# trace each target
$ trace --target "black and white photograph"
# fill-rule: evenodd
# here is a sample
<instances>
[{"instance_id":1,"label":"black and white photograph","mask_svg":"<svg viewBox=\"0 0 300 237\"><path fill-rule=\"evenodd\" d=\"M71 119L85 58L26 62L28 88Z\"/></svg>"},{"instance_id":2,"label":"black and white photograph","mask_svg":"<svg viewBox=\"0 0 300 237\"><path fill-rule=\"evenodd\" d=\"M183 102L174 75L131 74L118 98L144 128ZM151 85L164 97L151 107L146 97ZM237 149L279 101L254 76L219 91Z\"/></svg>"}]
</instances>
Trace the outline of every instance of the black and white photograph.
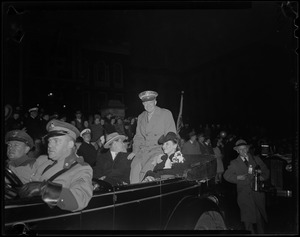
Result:
<instances>
[{"instance_id":1,"label":"black and white photograph","mask_svg":"<svg viewBox=\"0 0 300 237\"><path fill-rule=\"evenodd\" d=\"M100 235L166 235L170 236L229 235L299 235L299 122L299 85L297 24L299 4L295 1L6 1L2 2L2 82L1 89L3 118L2 127L2 208L2 235L75 235L79 236Z\"/></svg>"}]
</instances>

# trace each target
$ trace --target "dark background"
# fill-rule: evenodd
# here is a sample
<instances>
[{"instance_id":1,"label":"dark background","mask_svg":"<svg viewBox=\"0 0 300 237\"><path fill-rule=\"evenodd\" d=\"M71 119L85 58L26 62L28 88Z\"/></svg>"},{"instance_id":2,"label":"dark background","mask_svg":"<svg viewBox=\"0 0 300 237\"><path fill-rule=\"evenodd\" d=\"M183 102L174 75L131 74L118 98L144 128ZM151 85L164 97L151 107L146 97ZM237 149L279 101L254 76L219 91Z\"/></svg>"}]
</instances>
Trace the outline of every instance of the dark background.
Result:
<instances>
[{"instance_id":1,"label":"dark background","mask_svg":"<svg viewBox=\"0 0 300 237\"><path fill-rule=\"evenodd\" d=\"M127 52L123 58L124 66L124 86L121 90L126 108L126 116L136 116L144 110L137 96L142 90L155 90L159 93L157 105L170 109L176 119L179 111L180 93L184 90L183 121L196 126L201 123L242 124L254 124L267 127L274 133L293 135L296 127L298 81L297 72L296 40L294 36L294 1L288 5L285 1L273 2L171 2L100 2L90 2L46 3L40 2L4 3L2 8L3 20L3 55L2 94L5 103L27 107L37 102L45 105L66 103L71 108L80 108L87 113L94 113L93 107L94 97L87 102L87 110L81 106L82 97L77 96L84 90L89 93L93 88L78 83L78 75L73 73L77 66L73 49L80 49L86 44L107 48L119 48ZM65 60L63 75L58 76L54 72L59 66L61 58ZM46 95L53 90L58 97L50 101ZM12 6L17 12L11 11Z\"/></svg>"}]
</instances>

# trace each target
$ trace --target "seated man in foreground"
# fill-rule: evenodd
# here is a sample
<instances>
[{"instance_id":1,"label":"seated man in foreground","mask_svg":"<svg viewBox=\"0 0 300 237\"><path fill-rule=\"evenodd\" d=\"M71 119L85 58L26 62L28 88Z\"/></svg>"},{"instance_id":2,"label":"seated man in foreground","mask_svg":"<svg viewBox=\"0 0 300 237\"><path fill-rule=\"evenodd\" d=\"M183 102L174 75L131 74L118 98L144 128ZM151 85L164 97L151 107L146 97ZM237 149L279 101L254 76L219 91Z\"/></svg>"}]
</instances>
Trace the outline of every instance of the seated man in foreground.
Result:
<instances>
[{"instance_id":1,"label":"seated man in foreground","mask_svg":"<svg viewBox=\"0 0 300 237\"><path fill-rule=\"evenodd\" d=\"M79 134L78 129L74 126L65 122L57 120L51 120L46 127L48 133L44 139L48 139L48 156L44 155L38 157L35 163L33 164L34 168L30 178L30 182L22 186L19 192L20 197L24 197L41 196L44 202L45 202L50 206L57 206L64 210L77 211L86 207L93 195L92 174L92 168L75 154L75 141Z\"/></svg>"},{"instance_id":2,"label":"seated man in foreground","mask_svg":"<svg viewBox=\"0 0 300 237\"><path fill-rule=\"evenodd\" d=\"M124 135L120 135L116 132L115 132L108 135L106 139L106 143L104 144L104 148L110 150L105 153L98 153L95 167L93 167L93 177L97 179L103 180L115 185L129 184L130 167L131 161L127 159L128 155L126 147L124 141L126 137Z\"/></svg>"}]
</instances>

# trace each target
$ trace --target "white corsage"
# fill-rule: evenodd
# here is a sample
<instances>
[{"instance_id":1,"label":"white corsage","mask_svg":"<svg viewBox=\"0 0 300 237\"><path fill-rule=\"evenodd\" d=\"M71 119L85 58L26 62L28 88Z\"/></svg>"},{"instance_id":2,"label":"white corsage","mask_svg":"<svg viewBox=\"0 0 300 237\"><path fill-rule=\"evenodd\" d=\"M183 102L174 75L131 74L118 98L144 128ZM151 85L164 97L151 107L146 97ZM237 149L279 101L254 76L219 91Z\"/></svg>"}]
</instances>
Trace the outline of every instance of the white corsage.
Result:
<instances>
[{"instance_id":1,"label":"white corsage","mask_svg":"<svg viewBox=\"0 0 300 237\"><path fill-rule=\"evenodd\" d=\"M172 159L172 163L184 163L185 159L180 151L179 151L175 152L175 153Z\"/></svg>"}]
</instances>

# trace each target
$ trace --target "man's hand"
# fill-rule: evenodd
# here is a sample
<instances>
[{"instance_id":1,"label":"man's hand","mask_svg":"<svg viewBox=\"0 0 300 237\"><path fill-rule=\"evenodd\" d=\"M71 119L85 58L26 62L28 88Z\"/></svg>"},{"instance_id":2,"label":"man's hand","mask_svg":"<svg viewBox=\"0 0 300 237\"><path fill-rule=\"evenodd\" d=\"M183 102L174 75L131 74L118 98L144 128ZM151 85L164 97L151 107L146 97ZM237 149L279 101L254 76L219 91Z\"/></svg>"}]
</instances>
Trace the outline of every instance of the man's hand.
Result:
<instances>
[{"instance_id":1,"label":"man's hand","mask_svg":"<svg viewBox=\"0 0 300 237\"><path fill-rule=\"evenodd\" d=\"M248 176L248 174L243 174L245 175L239 175L237 176L237 180L246 180L246 179Z\"/></svg>"},{"instance_id":2,"label":"man's hand","mask_svg":"<svg viewBox=\"0 0 300 237\"><path fill-rule=\"evenodd\" d=\"M135 152L134 154L133 152L129 154L127 158L128 160L132 160L135 156Z\"/></svg>"},{"instance_id":3,"label":"man's hand","mask_svg":"<svg viewBox=\"0 0 300 237\"><path fill-rule=\"evenodd\" d=\"M103 177L98 178L98 180L103 180L107 177L105 176L101 176Z\"/></svg>"},{"instance_id":4,"label":"man's hand","mask_svg":"<svg viewBox=\"0 0 300 237\"><path fill-rule=\"evenodd\" d=\"M155 181L155 178L151 176L146 176L148 177L144 178L142 182L148 182Z\"/></svg>"},{"instance_id":5,"label":"man's hand","mask_svg":"<svg viewBox=\"0 0 300 237\"><path fill-rule=\"evenodd\" d=\"M42 194L43 189L45 186L46 182L30 182L25 184L20 188L19 192L19 196L22 198L37 196L41 196Z\"/></svg>"}]
</instances>

